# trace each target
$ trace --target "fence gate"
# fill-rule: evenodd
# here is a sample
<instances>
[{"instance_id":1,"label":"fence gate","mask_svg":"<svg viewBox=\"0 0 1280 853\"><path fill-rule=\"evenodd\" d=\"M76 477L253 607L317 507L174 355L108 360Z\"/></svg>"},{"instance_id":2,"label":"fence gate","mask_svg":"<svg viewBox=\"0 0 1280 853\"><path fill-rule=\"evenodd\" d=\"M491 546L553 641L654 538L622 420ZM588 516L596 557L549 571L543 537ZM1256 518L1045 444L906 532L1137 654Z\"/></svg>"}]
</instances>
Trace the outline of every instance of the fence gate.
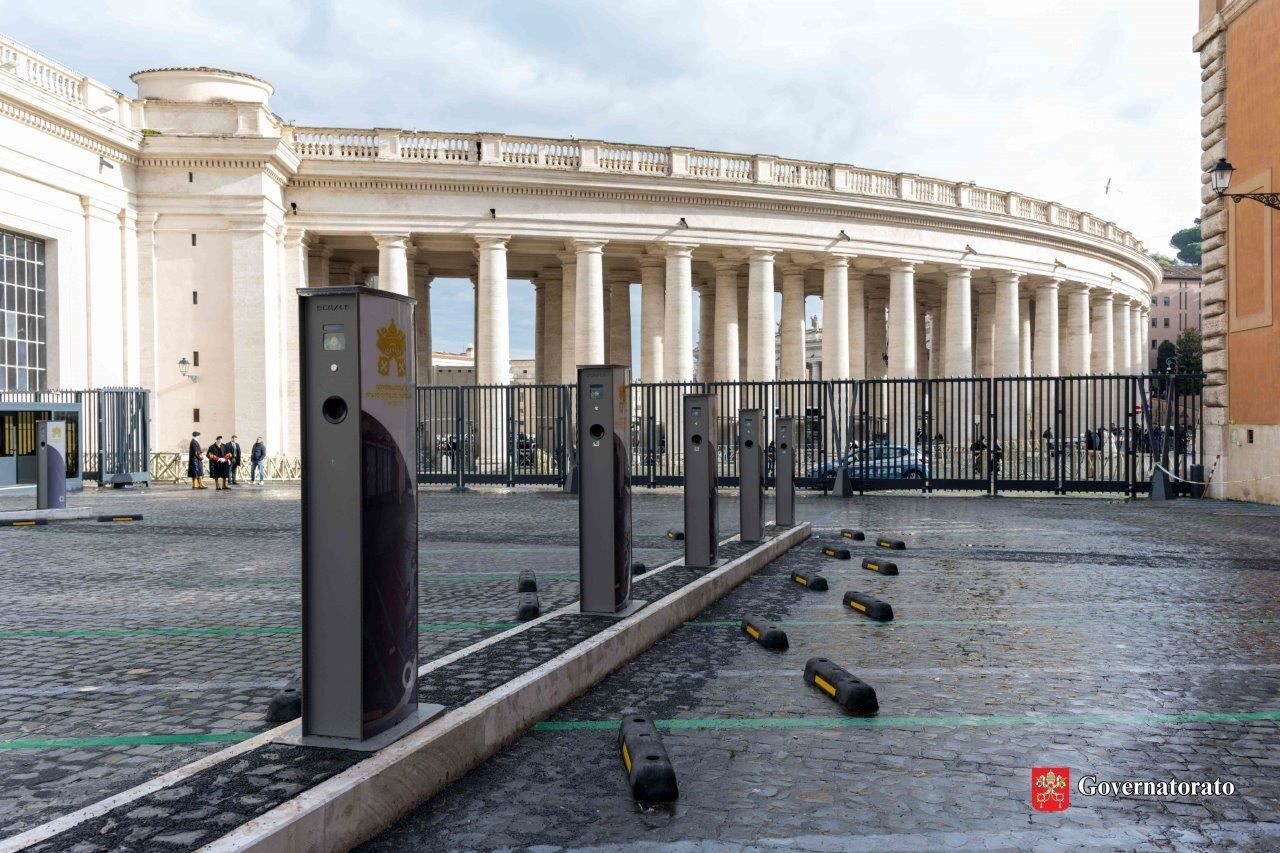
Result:
<instances>
[{"instance_id":1,"label":"fence gate","mask_svg":"<svg viewBox=\"0 0 1280 853\"><path fill-rule=\"evenodd\" d=\"M150 457L148 401L149 392L141 389L123 388L104 388L96 391L98 477L100 485L124 486L129 484L150 482Z\"/></svg>"}]
</instances>

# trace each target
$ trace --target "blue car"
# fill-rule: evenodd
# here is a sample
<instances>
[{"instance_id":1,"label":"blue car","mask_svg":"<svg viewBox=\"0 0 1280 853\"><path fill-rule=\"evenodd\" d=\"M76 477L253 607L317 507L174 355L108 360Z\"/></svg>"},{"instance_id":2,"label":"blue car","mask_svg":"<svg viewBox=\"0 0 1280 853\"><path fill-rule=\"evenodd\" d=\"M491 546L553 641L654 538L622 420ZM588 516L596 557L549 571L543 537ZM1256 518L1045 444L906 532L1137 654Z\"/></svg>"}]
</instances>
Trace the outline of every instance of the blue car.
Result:
<instances>
[{"instance_id":1,"label":"blue car","mask_svg":"<svg viewBox=\"0 0 1280 853\"><path fill-rule=\"evenodd\" d=\"M856 479L923 479L928 477L928 456L915 447L899 445L877 444L851 451L837 464L828 463L810 471L807 475L811 480L834 481L835 467L844 466L849 467L851 476Z\"/></svg>"}]
</instances>

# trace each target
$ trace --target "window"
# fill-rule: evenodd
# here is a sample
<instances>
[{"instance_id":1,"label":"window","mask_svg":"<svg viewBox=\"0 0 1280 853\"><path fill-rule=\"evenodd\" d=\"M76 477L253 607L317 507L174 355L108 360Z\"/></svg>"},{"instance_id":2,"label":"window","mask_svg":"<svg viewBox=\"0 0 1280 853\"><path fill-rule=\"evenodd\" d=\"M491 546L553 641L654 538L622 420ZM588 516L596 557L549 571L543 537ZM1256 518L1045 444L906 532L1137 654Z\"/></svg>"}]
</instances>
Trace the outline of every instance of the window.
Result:
<instances>
[{"instance_id":1,"label":"window","mask_svg":"<svg viewBox=\"0 0 1280 853\"><path fill-rule=\"evenodd\" d=\"M191 233L191 245L196 247L197 243L197 235L193 233L192 235Z\"/></svg>"},{"instance_id":2,"label":"window","mask_svg":"<svg viewBox=\"0 0 1280 853\"><path fill-rule=\"evenodd\" d=\"M193 351L192 356L192 367L199 367L199 351Z\"/></svg>"},{"instance_id":3,"label":"window","mask_svg":"<svg viewBox=\"0 0 1280 853\"><path fill-rule=\"evenodd\" d=\"M195 424L200 422L200 408L193 408L193 415L192 419Z\"/></svg>"},{"instance_id":4,"label":"window","mask_svg":"<svg viewBox=\"0 0 1280 853\"><path fill-rule=\"evenodd\" d=\"M1156 296L1152 296L1151 299L1151 303L1153 306L1157 305L1158 300Z\"/></svg>"},{"instance_id":5,"label":"window","mask_svg":"<svg viewBox=\"0 0 1280 853\"><path fill-rule=\"evenodd\" d=\"M1151 321L1151 327L1153 327L1154 328L1158 326L1158 318L1152 317L1150 323Z\"/></svg>"},{"instance_id":6,"label":"window","mask_svg":"<svg viewBox=\"0 0 1280 853\"><path fill-rule=\"evenodd\" d=\"M1168 307L1171 303L1170 302L1170 297L1167 295L1163 297L1163 305Z\"/></svg>"},{"instance_id":7,"label":"window","mask_svg":"<svg viewBox=\"0 0 1280 853\"><path fill-rule=\"evenodd\" d=\"M1150 343L1151 343L1151 347L1149 347L1153 350L1157 350L1158 349L1158 345L1156 339L1152 339Z\"/></svg>"},{"instance_id":8,"label":"window","mask_svg":"<svg viewBox=\"0 0 1280 853\"><path fill-rule=\"evenodd\" d=\"M198 291L192 291L192 304L194 305L198 304Z\"/></svg>"},{"instance_id":9,"label":"window","mask_svg":"<svg viewBox=\"0 0 1280 853\"><path fill-rule=\"evenodd\" d=\"M45 291L45 243L41 240L6 231L0 230L0 390L45 390L47 365Z\"/></svg>"},{"instance_id":10,"label":"window","mask_svg":"<svg viewBox=\"0 0 1280 853\"><path fill-rule=\"evenodd\" d=\"M1163 317L1163 327L1165 328L1169 328L1170 324L1169 318L1165 317L1164 319Z\"/></svg>"}]
</instances>

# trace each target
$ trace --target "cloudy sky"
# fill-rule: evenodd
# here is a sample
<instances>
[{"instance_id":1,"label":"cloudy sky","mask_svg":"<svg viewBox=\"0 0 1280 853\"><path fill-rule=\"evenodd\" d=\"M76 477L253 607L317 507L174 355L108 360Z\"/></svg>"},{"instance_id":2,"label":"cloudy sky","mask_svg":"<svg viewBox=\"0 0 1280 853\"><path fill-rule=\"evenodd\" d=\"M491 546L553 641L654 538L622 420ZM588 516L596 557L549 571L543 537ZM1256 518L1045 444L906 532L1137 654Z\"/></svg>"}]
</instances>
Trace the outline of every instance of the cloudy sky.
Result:
<instances>
[{"instance_id":1,"label":"cloudy sky","mask_svg":"<svg viewBox=\"0 0 1280 853\"><path fill-rule=\"evenodd\" d=\"M628 0L464 0L460 2L326 2L147 0L37 3L6 0L0 28L36 50L132 95L129 73L143 68L203 64L247 71L275 84L274 111L299 124L499 131L777 154L976 182L1081 207L1134 231L1150 250L1166 252L1169 235L1191 224L1199 209L1199 73L1190 45L1197 11L1190 0ZM438 347L462 348L471 340L469 287L433 288ZM514 310L513 354L530 352L532 311ZM531 288L513 288L515 308L532 302Z\"/></svg>"}]
</instances>

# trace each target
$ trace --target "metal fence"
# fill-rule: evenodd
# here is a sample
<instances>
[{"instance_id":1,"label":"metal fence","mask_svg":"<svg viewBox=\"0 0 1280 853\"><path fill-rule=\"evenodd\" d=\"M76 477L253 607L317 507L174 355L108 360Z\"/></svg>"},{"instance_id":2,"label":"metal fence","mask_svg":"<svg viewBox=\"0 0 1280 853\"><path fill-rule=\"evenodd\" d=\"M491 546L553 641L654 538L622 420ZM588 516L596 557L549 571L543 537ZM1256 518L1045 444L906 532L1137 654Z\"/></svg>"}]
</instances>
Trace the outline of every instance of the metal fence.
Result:
<instances>
[{"instance_id":1,"label":"metal fence","mask_svg":"<svg viewBox=\"0 0 1280 853\"><path fill-rule=\"evenodd\" d=\"M77 403L81 404L82 420L78 435L82 469L85 481L96 481L103 485L122 485L127 483L148 482L150 477L149 392L141 388L112 387L86 390L0 391L0 401L27 403Z\"/></svg>"},{"instance_id":2,"label":"metal fence","mask_svg":"<svg viewBox=\"0 0 1280 853\"><path fill-rule=\"evenodd\" d=\"M1191 377L1106 375L1071 377L949 378L912 380L641 383L631 385L632 483L645 486L678 485L683 481L681 401L687 393L709 393L716 397L718 483L737 484L736 432L739 409L763 410L769 473L772 477L772 434L777 417L795 417L799 426L796 481L802 487L833 489L837 470L844 467L855 490L940 490L1140 493L1146 491L1157 463L1184 479L1201 460L1200 380ZM418 481L428 483L564 484L570 476L574 457L574 388L557 385L418 387Z\"/></svg>"}]
</instances>

